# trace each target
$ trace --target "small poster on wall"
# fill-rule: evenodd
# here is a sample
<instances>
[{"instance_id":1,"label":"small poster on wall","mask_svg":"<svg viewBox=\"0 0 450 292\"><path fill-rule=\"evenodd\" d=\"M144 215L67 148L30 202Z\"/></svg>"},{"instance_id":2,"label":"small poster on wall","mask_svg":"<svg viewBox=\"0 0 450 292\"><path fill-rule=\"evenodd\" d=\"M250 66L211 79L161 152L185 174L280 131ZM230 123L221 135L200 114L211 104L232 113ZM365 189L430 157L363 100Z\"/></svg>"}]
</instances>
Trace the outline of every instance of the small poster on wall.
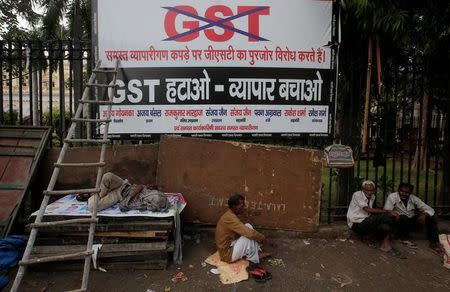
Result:
<instances>
[{"instance_id":1,"label":"small poster on wall","mask_svg":"<svg viewBox=\"0 0 450 292\"><path fill-rule=\"evenodd\" d=\"M334 145L327 146L324 150L324 166L331 168L349 168L354 166L354 162L353 153L351 147L339 144L332 144Z\"/></svg>"}]
</instances>

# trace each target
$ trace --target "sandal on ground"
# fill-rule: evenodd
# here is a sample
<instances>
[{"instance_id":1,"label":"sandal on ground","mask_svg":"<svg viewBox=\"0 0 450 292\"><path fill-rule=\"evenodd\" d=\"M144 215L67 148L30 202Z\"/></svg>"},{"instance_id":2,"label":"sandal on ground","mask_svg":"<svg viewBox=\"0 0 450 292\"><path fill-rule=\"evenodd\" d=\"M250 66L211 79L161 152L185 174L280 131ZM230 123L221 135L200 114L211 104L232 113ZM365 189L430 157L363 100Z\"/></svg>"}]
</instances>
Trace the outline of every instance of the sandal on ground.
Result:
<instances>
[{"instance_id":1,"label":"sandal on ground","mask_svg":"<svg viewBox=\"0 0 450 292\"><path fill-rule=\"evenodd\" d=\"M258 263L249 262L249 265L246 267L246 271L249 272L257 268L261 268Z\"/></svg>"},{"instance_id":2,"label":"sandal on ground","mask_svg":"<svg viewBox=\"0 0 450 292\"><path fill-rule=\"evenodd\" d=\"M267 273L268 272L264 273L261 269L257 268L250 271L249 272L250 276L255 280L255 282L261 283L265 283L268 279L269 281ZM270 276L271 278L271 275Z\"/></svg>"},{"instance_id":3,"label":"sandal on ground","mask_svg":"<svg viewBox=\"0 0 450 292\"><path fill-rule=\"evenodd\" d=\"M84 194L79 194L76 196L76 200L78 201L85 202L83 201L88 201L88 200L90 196L90 194L88 193L82 193Z\"/></svg>"},{"instance_id":4,"label":"sandal on ground","mask_svg":"<svg viewBox=\"0 0 450 292\"><path fill-rule=\"evenodd\" d=\"M408 247L412 249L416 249L418 248L416 243L412 241L408 240L401 240L400 242Z\"/></svg>"},{"instance_id":5,"label":"sandal on ground","mask_svg":"<svg viewBox=\"0 0 450 292\"><path fill-rule=\"evenodd\" d=\"M405 256L399 251L393 248L392 249L388 251L383 251L384 255L391 257L397 258L400 259L406 259L407 257Z\"/></svg>"},{"instance_id":6,"label":"sandal on ground","mask_svg":"<svg viewBox=\"0 0 450 292\"><path fill-rule=\"evenodd\" d=\"M259 271L265 275L266 279L267 280L271 280L272 278L272 274L265 269L261 267L256 268L255 270Z\"/></svg>"}]
</instances>

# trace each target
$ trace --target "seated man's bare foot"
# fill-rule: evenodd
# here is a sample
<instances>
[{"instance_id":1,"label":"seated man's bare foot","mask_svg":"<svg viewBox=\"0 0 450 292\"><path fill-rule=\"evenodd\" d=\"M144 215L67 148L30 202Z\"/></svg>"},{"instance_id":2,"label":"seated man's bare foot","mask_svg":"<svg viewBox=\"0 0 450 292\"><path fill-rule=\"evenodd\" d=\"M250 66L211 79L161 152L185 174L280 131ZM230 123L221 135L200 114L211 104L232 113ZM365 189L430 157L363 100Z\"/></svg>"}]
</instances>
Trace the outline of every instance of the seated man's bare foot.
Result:
<instances>
[{"instance_id":1,"label":"seated man's bare foot","mask_svg":"<svg viewBox=\"0 0 450 292\"><path fill-rule=\"evenodd\" d=\"M263 252L259 252L259 258L261 259L269 257L273 256L272 255L271 253Z\"/></svg>"}]
</instances>

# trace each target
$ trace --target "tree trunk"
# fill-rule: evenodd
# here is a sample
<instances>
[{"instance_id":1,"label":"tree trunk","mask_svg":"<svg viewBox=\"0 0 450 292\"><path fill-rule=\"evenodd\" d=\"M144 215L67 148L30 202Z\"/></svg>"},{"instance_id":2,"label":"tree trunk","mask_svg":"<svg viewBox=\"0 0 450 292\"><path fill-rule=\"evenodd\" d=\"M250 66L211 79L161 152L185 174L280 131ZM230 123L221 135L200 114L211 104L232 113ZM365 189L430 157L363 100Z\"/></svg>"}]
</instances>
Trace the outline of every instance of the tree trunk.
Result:
<instances>
[{"instance_id":1,"label":"tree trunk","mask_svg":"<svg viewBox=\"0 0 450 292\"><path fill-rule=\"evenodd\" d=\"M33 126L40 126L40 115L39 102L38 95L39 97L38 80L38 67L34 65L32 65L32 72L31 79L33 92L32 93L33 99L32 103L33 111L32 122Z\"/></svg>"},{"instance_id":2,"label":"tree trunk","mask_svg":"<svg viewBox=\"0 0 450 292\"><path fill-rule=\"evenodd\" d=\"M447 100L447 106L445 118L444 135L444 145L442 153L443 167L443 173L440 192L438 194L437 205L443 205L450 206L450 116L449 118L450 112L450 101Z\"/></svg>"},{"instance_id":3,"label":"tree trunk","mask_svg":"<svg viewBox=\"0 0 450 292\"><path fill-rule=\"evenodd\" d=\"M378 93L378 97L381 97L382 91L382 85L383 87L382 78L382 72L381 57L381 53L380 42L378 38L377 37L376 46L376 51L377 69L377 78L378 84L377 82Z\"/></svg>"},{"instance_id":4,"label":"tree trunk","mask_svg":"<svg viewBox=\"0 0 450 292\"><path fill-rule=\"evenodd\" d=\"M75 110L78 108L79 102L82 96L82 61L81 46L79 42L75 40L74 44L73 63L72 70L73 68L73 86L74 102L74 106ZM82 137L82 125L83 124L79 123L76 128L76 135L77 139Z\"/></svg>"},{"instance_id":5,"label":"tree trunk","mask_svg":"<svg viewBox=\"0 0 450 292\"><path fill-rule=\"evenodd\" d=\"M421 125L419 137L416 148L414 158L412 163L412 167L418 170L426 167L427 146L428 135L427 131L428 125L428 118L429 98L429 94L427 90L424 90L422 104L422 110L420 115L421 117Z\"/></svg>"},{"instance_id":6,"label":"tree trunk","mask_svg":"<svg viewBox=\"0 0 450 292\"><path fill-rule=\"evenodd\" d=\"M78 101L82 98L83 88L83 81L82 50L82 46L80 42L82 33L80 25L81 23L80 9L75 9L74 20L73 34L72 37L74 41L74 51L73 58L74 56L73 69L73 77L74 99L74 104L76 110L79 103ZM83 135L82 128L82 122L76 128L75 136L79 138ZM75 2L76 7L79 7L79 1Z\"/></svg>"},{"instance_id":7,"label":"tree trunk","mask_svg":"<svg viewBox=\"0 0 450 292\"><path fill-rule=\"evenodd\" d=\"M59 63L59 96L60 121L59 119L60 127L60 141L61 145L63 144L63 140L66 135L65 114L65 107L66 103L65 96L65 88L64 67L64 63L63 56L61 56L61 59ZM62 51L62 46L61 49Z\"/></svg>"},{"instance_id":8,"label":"tree trunk","mask_svg":"<svg viewBox=\"0 0 450 292\"><path fill-rule=\"evenodd\" d=\"M365 97L364 116L363 134L362 145L362 153L366 153L367 151L368 133L368 119L369 115L370 95L371 80L372 51L372 41L369 37L368 46L368 51L367 68L366 89Z\"/></svg>"}]
</instances>

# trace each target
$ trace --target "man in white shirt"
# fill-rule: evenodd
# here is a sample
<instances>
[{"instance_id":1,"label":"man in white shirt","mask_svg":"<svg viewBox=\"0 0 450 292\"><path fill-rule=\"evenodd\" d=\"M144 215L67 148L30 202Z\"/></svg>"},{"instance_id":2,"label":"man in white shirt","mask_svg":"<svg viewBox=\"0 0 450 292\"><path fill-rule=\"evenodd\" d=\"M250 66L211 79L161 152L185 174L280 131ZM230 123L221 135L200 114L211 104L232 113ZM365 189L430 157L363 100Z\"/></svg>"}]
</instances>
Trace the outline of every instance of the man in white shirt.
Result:
<instances>
[{"instance_id":1,"label":"man in white shirt","mask_svg":"<svg viewBox=\"0 0 450 292\"><path fill-rule=\"evenodd\" d=\"M439 253L441 252L441 246L439 242L437 222L434 209L429 206L416 196L411 194L413 190L413 186L411 184L402 182L399 186L398 191L390 194L386 200L384 208L386 210L391 210L396 211L399 215L396 221L396 226L398 234L403 243L407 244L409 246L414 248L416 245L408 239L410 230L411 230L419 226L425 226L427 237L430 243L430 248Z\"/></svg>"},{"instance_id":2,"label":"man in white shirt","mask_svg":"<svg viewBox=\"0 0 450 292\"><path fill-rule=\"evenodd\" d=\"M362 184L362 190L354 193L347 212L347 222L349 227L356 233L362 235L367 235L374 234L378 235L383 239L379 248L382 251L387 255L399 258L406 258L397 250L392 247L391 242L391 234L393 230L393 225L398 214L394 211L389 211L382 209L374 208L375 196L375 184L371 181L364 181Z\"/></svg>"}]
</instances>

